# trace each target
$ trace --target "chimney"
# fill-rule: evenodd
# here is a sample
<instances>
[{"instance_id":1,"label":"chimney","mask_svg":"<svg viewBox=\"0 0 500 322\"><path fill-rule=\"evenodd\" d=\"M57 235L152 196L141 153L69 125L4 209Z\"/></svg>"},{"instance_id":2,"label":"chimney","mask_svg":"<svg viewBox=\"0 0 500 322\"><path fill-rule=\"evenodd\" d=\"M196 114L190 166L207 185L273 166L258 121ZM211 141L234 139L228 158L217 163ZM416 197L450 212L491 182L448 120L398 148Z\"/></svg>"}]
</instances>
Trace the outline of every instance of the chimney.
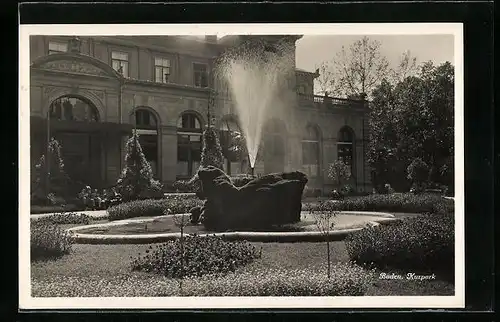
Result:
<instances>
[{"instance_id":1,"label":"chimney","mask_svg":"<svg viewBox=\"0 0 500 322\"><path fill-rule=\"evenodd\" d=\"M79 37L75 36L71 38L68 43L68 51L71 53L75 53L79 54L81 50L81 41Z\"/></svg>"},{"instance_id":2,"label":"chimney","mask_svg":"<svg viewBox=\"0 0 500 322\"><path fill-rule=\"evenodd\" d=\"M205 35L205 41L211 43L217 43L217 35Z\"/></svg>"}]
</instances>

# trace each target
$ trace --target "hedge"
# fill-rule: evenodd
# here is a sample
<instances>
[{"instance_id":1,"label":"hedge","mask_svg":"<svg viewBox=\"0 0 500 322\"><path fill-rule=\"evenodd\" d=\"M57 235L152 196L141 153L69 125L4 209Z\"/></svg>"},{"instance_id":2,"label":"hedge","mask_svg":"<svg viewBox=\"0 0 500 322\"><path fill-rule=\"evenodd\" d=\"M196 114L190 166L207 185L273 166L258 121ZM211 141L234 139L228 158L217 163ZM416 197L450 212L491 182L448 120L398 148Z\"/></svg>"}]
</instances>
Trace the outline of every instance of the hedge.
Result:
<instances>
[{"instance_id":1,"label":"hedge","mask_svg":"<svg viewBox=\"0 0 500 322\"><path fill-rule=\"evenodd\" d=\"M153 217L168 214L174 214L189 213L190 209L197 206L202 206L203 201L198 199L195 194L174 194L168 195L161 199L149 199L132 201L113 206L107 209L109 220L119 220L140 217Z\"/></svg>"},{"instance_id":2,"label":"hedge","mask_svg":"<svg viewBox=\"0 0 500 322\"><path fill-rule=\"evenodd\" d=\"M454 273L454 217L451 213L440 216L428 214L404 219L399 223L392 225L382 225L365 229L349 235L345 240L347 249L350 259L360 265L382 269L401 269L410 272L424 271L431 273L439 273L446 277L452 278Z\"/></svg>"}]
</instances>

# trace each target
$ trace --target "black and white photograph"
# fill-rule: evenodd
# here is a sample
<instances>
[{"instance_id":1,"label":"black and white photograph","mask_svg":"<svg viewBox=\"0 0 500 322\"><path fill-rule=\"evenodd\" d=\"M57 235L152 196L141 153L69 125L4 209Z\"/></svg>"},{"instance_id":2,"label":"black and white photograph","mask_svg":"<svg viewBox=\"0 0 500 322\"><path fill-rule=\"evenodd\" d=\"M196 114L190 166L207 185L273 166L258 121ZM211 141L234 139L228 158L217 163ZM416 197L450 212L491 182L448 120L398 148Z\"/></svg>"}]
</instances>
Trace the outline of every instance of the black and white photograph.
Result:
<instances>
[{"instance_id":1,"label":"black and white photograph","mask_svg":"<svg viewBox=\"0 0 500 322\"><path fill-rule=\"evenodd\" d=\"M360 24L20 25L20 120L19 291L21 308L318 308L464 307L463 29L461 24L427 23L386 24L366 23Z\"/></svg>"}]
</instances>

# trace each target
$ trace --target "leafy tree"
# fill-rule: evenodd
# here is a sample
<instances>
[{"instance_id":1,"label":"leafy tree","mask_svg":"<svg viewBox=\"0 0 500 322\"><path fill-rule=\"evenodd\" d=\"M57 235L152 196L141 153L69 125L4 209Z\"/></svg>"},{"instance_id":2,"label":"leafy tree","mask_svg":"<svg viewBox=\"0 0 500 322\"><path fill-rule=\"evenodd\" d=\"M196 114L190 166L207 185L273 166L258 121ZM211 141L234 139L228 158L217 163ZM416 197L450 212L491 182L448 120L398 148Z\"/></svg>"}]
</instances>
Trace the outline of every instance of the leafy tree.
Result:
<instances>
[{"instance_id":1,"label":"leafy tree","mask_svg":"<svg viewBox=\"0 0 500 322\"><path fill-rule=\"evenodd\" d=\"M317 85L318 93L322 95L326 92L331 93L335 96L340 96L357 99L371 98L373 90L385 80L394 85L408 77L417 73L416 57L412 56L410 51L403 52L397 64L394 68L390 67L387 58L381 54L382 43L365 36L351 44L348 48L344 47L336 54L336 58L323 62L317 66L319 77L315 80Z\"/></svg>"},{"instance_id":2,"label":"leafy tree","mask_svg":"<svg viewBox=\"0 0 500 322\"><path fill-rule=\"evenodd\" d=\"M428 178L429 174L429 168L426 163L419 158L415 158L409 166L407 170L408 174L408 179L412 181L415 189L419 191L423 189L424 185Z\"/></svg>"},{"instance_id":3,"label":"leafy tree","mask_svg":"<svg viewBox=\"0 0 500 322\"><path fill-rule=\"evenodd\" d=\"M389 75L391 79L391 84L396 84L402 81L408 77L413 76L418 73L417 61L416 57L412 57L411 53L410 51L406 51L401 54L397 67L391 69Z\"/></svg>"},{"instance_id":4,"label":"leafy tree","mask_svg":"<svg viewBox=\"0 0 500 322\"><path fill-rule=\"evenodd\" d=\"M341 51L337 53L336 57L333 61L323 63L319 69L325 74L319 81L322 92L328 91L336 94L333 95L348 97L354 95L358 96L368 94L389 74L389 64L387 58L380 53L381 43L378 41L374 41L365 36L351 44L348 48L342 47Z\"/></svg>"},{"instance_id":5,"label":"leafy tree","mask_svg":"<svg viewBox=\"0 0 500 322\"><path fill-rule=\"evenodd\" d=\"M31 197L36 202L53 202L55 199L67 197L67 190L70 180L64 169L64 162L61 153L61 145L55 138L51 138L49 142L48 152L49 154L49 166L47 167L46 154L42 155L39 161L35 166L32 176Z\"/></svg>"},{"instance_id":6,"label":"leafy tree","mask_svg":"<svg viewBox=\"0 0 500 322\"><path fill-rule=\"evenodd\" d=\"M127 201L146 198L161 192L162 186L160 182L154 179L152 169L149 163L144 156L139 140L139 135L135 132L128 140L126 144L126 148L125 165L116 186L117 190L122 196L123 200Z\"/></svg>"},{"instance_id":7,"label":"leafy tree","mask_svg":"<svg viewBox=\"0 0 500 322\"><path fill-rule=\"evenodd\" d=\"M409 164L416 158L422 159L430 168L430 181L453 187L453 156L454 134L454 75L453 66L448 62L436 67L430 61L420 65L420 70L418 74L408 77L393 86L387 81L383 81L373 92L373 99L370 105L370 146L368 150L368 160L375 172L380 184L391 183L398 191L407 185L404 174Z\"/></svg>"},{"instance_id":8,"label":"leafy tree","mask_svg":"<svg viewBox=\"0 0 500 322\"><path fill-rule=\"evenodd\" d=\"M327 174L330 179L334 182L334 186L338 189L344 184L348 181L351 176L350 166L346 165L342 160L337 160L330 164L327 170Z\"/></svg>"}]
</instances>

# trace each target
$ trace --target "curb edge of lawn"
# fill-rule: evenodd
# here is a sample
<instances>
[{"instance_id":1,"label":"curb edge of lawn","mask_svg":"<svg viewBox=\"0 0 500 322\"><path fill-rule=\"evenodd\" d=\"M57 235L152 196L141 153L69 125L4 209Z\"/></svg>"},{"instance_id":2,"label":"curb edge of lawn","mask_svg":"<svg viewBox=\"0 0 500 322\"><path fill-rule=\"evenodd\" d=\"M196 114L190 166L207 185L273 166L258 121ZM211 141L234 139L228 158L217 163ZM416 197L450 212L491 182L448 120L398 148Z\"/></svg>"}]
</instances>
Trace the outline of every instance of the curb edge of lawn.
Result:
<instances>
[{"instance_id":1,"label":"curb edge of lawn","mask_svg":"<svg viewBox=\"0 0 500 322\"><path fill-rule=\"evenodd\" d=\"M79 230L91 228L96 228L117 225L121 225L133 222L149 222L165 216L143 219L129 219L98 224L79 226L67 229L67 231L73 233L74 242L78 244L139 244L160 243L174 240L180 238L180 233L148 234L130 235L106 235L78 233ZM349 234L365 229L363 228L349 228L340 230L332 231L326 236L321 232L316 231L296 232L233 232L202 234L197 235L201 237L212 236L219 236L229 241L243 240L257 242L313 242L324 241L327 236L329 241L339 241L345 239ZM376 212L346 212L342 213L353 215L368 215L382 218L367 222L367 226L375 226L389 224L401 220L390 213Z\"/></svg>"}]
</instances>

